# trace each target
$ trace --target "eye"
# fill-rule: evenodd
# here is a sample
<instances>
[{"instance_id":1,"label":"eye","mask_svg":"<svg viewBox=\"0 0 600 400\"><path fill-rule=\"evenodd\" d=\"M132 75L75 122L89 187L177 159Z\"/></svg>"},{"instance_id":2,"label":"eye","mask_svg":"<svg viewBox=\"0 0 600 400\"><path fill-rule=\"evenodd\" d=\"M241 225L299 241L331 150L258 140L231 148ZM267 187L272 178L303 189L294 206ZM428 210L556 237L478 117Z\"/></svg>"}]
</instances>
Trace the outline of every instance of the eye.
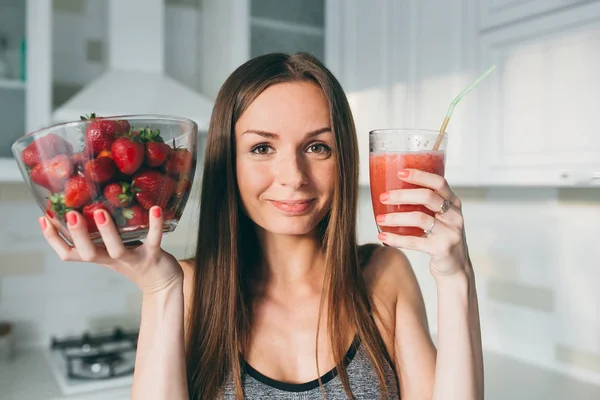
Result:
<instances>
[{"instance_id":1,"label":"eye","mask_svg":"<svg viewBox=\"0 0 600 400\"><path fill-rule=\"evenodd\" d=\"M325 144L323 143L313 143L307 148L308 152L313 153L318 155L322 155L326 156L331 154L331 148Z\"/></svg>"},{"instance_id":2,"label":"eye","mask_svg":"<svg viewBox=\"0 0 600 400\"><path fill-rule=\"evenodd\" d=\"M273 149L269 146L265 144L258 144L251 149L251 153L253 153L259 155L264 155L272 153L272 151Z\"/></svg>"}]
</instances>

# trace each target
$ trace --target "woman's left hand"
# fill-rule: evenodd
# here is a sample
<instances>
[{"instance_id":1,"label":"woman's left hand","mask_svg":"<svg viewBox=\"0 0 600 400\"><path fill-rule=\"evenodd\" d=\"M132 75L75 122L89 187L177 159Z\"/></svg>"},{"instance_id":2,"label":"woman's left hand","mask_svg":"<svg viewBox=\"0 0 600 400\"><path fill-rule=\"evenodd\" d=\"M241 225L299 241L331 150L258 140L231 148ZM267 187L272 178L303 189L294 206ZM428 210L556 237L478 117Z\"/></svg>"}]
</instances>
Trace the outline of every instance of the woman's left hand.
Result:
<instances>
[{"instance_id":1,"label":"woman's left hand","mask_svg":"<svg viewBox=\"0 0 600 400\"><path fill-rule=\"evenodd\" d=\"M422 205L434 212L436 216L431 216L421 211L392 213L376 216L379 226L418 227L425 231L424 237L406 236L389 233L379 233L379 239L389 246L424 252L431 256L430 269L435 278L449 276L468 271L471 266L469 258L465 235L461 201L453 192L444 177L419 170L407 169L399 172L398 177L405 182L424 187L415 189L403 189L391 190L382 194L380 200L386 205Z\"/></svg>"}]
</instances>

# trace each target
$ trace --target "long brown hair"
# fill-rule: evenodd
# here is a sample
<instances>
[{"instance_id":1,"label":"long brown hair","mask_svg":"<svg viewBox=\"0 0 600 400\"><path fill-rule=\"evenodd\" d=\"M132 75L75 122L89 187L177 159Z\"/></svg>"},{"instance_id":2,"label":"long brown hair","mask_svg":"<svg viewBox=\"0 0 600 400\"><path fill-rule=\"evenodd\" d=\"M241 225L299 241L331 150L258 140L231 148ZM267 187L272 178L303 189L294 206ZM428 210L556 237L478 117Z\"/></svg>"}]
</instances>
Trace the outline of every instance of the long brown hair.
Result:
<instances>
[{"instance_id":1,"label":"long brown hair","mask_svg":"<svg viewBox=\"0 0 600 400\"><path fill-rule=\"evenodd\" d=\"M346 349L345 337L334 333L347 331L348 325L359 335L363 347L373 362L382 389L387 393L383 367L387 353L372 316L367 291L362 276L356 239L356 222L358 195L358 147L355 127L347 99L339 82L319 60L306 53L287 54L273 53L249 60L233 72L219 91L211 118L206 147L202 185L199 228L196 248L194 282L186 344L189 393L191 399L213 399L219 397L226 380L232 378L235 385L237 398L243 400L241 354L245 354L250 337L251 317L251 300L249 283L261 256L253 222L241 211L235 164L235 123L255 98L269 86L282 82L311 81L321 87L329 103L337 164L334 192L331 210L320 224L322 243L325 253L326 267L319 316L326 300L328 313L328 332L337 369L347 396L352 398L344 361Z\"/></svg>"}]
</instances>

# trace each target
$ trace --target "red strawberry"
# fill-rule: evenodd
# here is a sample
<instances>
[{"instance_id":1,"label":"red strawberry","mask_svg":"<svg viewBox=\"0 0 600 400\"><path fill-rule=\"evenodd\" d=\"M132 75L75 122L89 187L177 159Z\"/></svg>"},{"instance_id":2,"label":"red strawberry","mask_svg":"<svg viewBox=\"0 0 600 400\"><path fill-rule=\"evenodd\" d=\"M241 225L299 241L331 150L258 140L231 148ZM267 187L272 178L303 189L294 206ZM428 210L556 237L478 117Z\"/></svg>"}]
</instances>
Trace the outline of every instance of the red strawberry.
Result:
<instances>
[{"instance_id":1,"label":"red strawberry","mask_svg":"<svg viewBox=\"0 0 600 400\"><path fill-rule=\"evenodd\" d=\"M189 179L185 178L179 180L176 184L175 193L176 196L180 196L182 195L191 189L192 183Z\"/></svg>"},{"instance_id":2,"label":"red strawberry","mask_svg":"<svg viewBox=\"0 0 600 400\"><path fill-rule=\"evenodd\" d=\"M82 171L84 166L87 161L88 161L90 157L89 156L85 151L82 151L72 155L71 160L72 164L78 169L82 169Z\"/></svg>"},{"instance_id":3,"label":"red strawberry","mask_svg":"<svg viewBox=\"0 0 600 400\"><path fill-rule=\"evenodd\" d=\"M85 177L80 175L76 175L67 180L64 190L64 203L67 207L74 208L78 208L88 203L96 196L96 192L94 184Z\"/></svg>"},{"instance_id":4,"label":"red strawberry","mask_svg":"<svg viewBox=\"0 0 600 400\"><path fill-rule=\"evenodd\" d=\"M72 154L72 145L61 137L53 133L47 135L35 140L25 147L21 154L21 158L24 164L29 167L32 168L41 161L50 159L59 154Z\"/></svg>"},{"instance_id":5,"label":"red strawberry","mask_svg":"<svg viewBox=\"0 0 600 400\"><path fill-rule=\"evenodd\" d=\"M85 176L94 182L104 183L110 180L114 176L116 171L116 167L114 162L111 158L105 157L100 157L86 162L85 167Z\"/></svg>"},{"instance_id":6,"label":"red strawberry","mask_svg":"<svg viewBox=\"0 0 600 400\"><path fill-rule=\"evenodd\" d=\"M152 206L157 205L164 209L173 192L175 184L171 178L155 170L144 170L135 175L132 182L134 189L136 198L139 204L146 209L150 209Z\"/></svg>"},{"instance_id":7,"label":"red strawberry","mask_svg":"<svg viewBox=\"0 0 600 400\"><path fill-rule=\"evenodd\" d=\"M104 150L100 152L97 157L99 158L101 157L105 157L112 158L111 152L108 150Z\"/></svg>"},{"instance_id":8,"label":"red strawberry","mask_svg":"<svg viewBox=\"0 0 600 400\"><path fill-rule=\"evenodd\" d=\"M129 132L131 128L129 122L125 120L117 120L105 119L101 117L97 117L94 113L87 117L81 117L82 120L89 120L90 122L86 130L85 141L86 146L92 155L97 156L102 150L109 150L115 139L120 135Z\"/></svg>"},{"instance_id":9,"label":"red strawberry","mask_svg":"<svg viewBox=\"0 0 600 400\"><path fill-rule=\"evenodd\" d=\"M102 201L97 201L92 203L84 205L82 211L82 213L86 221L89 234L90 233L97 232L98 230L97 226L95 222L93 214L97 210L104 210L109 211Z\"/></svg>"},{"instance_id":10,"label":"red strawberry","mask_svg":"<svg viewBox=\"0 0 600 400\"><path fill-rule=\"evenodd\" d=\"M54 218L56 214L53 210L52 207L52 202L48 199L45 212L48 218Z\"/></svg>"},{"instance_id":11,"label":"red strawberry","mask_svg":"<svg viewBox=\"0 0 600 400\"><path fill-rule=\"evenodd\" d=\"M131 134L134 135L140 140L145 143L145 161L147 166L152 167L158 167L164 163L171 148L168 144L165 144L163 139L160 135L160 130L156 129L152 130L147 127L135 132Z\"/></svg>"},{"instance_id":12,"label":"red strawberry","mask_svg":"<svg viewBox=\"0 0 600 400\"><path fill-rule=\"evenodd\" d=\"M63 154L56 156L50 160L42 161L33 168L30 173L30 179L34 182L52 192L60 192L62 189L66 180L71 176L73 168L69 155Z\"/></svg>"},{"instance_id":13,"label":"red strawberry","mask_svg":"<svg viewBox=\"0 0 600 400\"><path fill-rule=\"evenodd\" d=\"M121 137L113 142L111 148L111 154L114 161L119 170L125 174L130 175L136 172L144 161L144 144L132 137Z\"/></svg>"},{"instance_id":14,"label":"red strawberry","mask_svg":"<svg viewBox=\"0 0 600 400\"><path fill-rule=\"evenodd\" d=\"M169 145L165 143L153 142L147 142L146 145L145 155L146 163L149 167L157 167L163 164L166 160L168 156L172 149Z\"/></svg>"},{"instance_id":15,"label":"red strawberry","mask_svg":"<svg viewBox=\"0 0 600 400\"><path fill-rule=\"evenodd\" d=\"M176 176L180 174L189 174L192 164L192 153L188 150L184 148L177 148L169 153L164 167L166 173L173 176Z\"/></svg>"},{"instance_id":16,"label":"red strawberry","mask_svg":"<svg viewBox=\"0 0 600 400\"><path fill-rule=\"evenodd\" d=\"M122 220L120 221L122 225L130 227L132 226L147 225L149 221L148 216L148 211L142 208L139 204L134 204L127 208L122 209Z\"/></svg>"},{"instance_id":17,"label":"red strawberry","mask_svg":"<svg viewBox=\"0 0 600 400\"><path fill-rule=\"evenodd\" d=\"M133 200L133 196L132 189L130 184L126 182L122 182L118 183L114 182L107 185L104 189L103 193L108 203L116 207L126 207L130 205Z\"/></svg>"},{"instance_id":18,"label":"red strawberry","mask_svg":"<svg viewBox=\"0 0 600 400\"><path fill-rule=\"evenodd\" d=\"M64 220L64 217L67 212L72 210L72 208L68 207L64 204L64 195L56 193L49 196L48 199L48 203L47 214L50 218L54 218L56 216L59 220Z\"/></svg>"}]
</instances>

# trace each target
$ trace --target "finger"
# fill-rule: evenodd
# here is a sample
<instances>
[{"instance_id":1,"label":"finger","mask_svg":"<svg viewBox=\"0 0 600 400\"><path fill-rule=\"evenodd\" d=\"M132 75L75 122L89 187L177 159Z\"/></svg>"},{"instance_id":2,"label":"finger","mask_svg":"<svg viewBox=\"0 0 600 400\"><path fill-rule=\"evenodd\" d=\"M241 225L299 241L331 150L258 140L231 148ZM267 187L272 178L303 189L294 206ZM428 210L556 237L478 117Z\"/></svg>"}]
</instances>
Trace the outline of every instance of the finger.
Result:
<instances>
[{"instance_id":1,"label":"finger","mask_svg":"<svg viewBox=\"0 0 600 400\"><path fill-rule=\"evenodd\" d=\"M451 204L460 209L461 207L461 203L457 196L453 192L449 186L445 178L440 175L416 169L406 169L398 173L399 178L404 181L431 189L438 193L443 199L448 199L451 203Z\"/></svg>"},{"instance_id":2,"label":"finger","mask_svg":"<svg viewBox=\"0 0 600 400\"><path fill-rule=\"evenodd\" d=\"M435 242L428 238L412 236L406 236L383 232L378 235L378 238L386 245L392 247L400 248L408 250L414 250L426 253L431 254L435 251Z\"/></svg>"},{"instance_id":3,"label":"finger","mask_svg":"<svg viewBox=\"0 0 600 400\"><path fill-rule=\"evenodd\" d=\"M427 188L423 188L421 189L397 189L382 193L380 200L383 204L396 205L406 204L423 205L432 211L436 212L439 211L444 200L439 194L432 190Z\"/></svg>"},{"instance_id":4,"label":"finger","mask_svg":"<svg viewBox=\"0 0 600 400\"><path fill-rule=\"evenodd\" d=\"M76 249L73 248L66 243L63 238L59 236L57 231L53 224L45 217L43 216L38 219L43 235L46 240L56 253L61 260L66 261L81 261Z\"/></svg>"},{"instance_id":5,"label":"finger","mask_svg":"<svg viewBox=\"0 0 600 400\"><path fill-rule=\"evenodd\" d=\"M71 235L71 238L81 260L88 262L97 262L98 249L91 240L88 233L87 224L82 215L75 211L69 211L66 215L68 229Z\"/></svg>"},{"instance_id":6,"label":"finger","mask_svg":"<svg viewBox=\"0 0 600 400\"><path fill-rule=\"evenodd\" d=\"M450 229L441 221L436 221L434 217L419 211L413 212L402 212L385 214L377 216L376 220L380 226L401 227L417 227L428 231L433 226L435 221L435 230L438 235L443 234Z\"/></svg>"},{"instance_id":7,"label":"finger","mask_svg":"<svg viewBox=\"0 0 600 400\"><path fill-rule=\"evenodd\" d=\"M145 244L147 247L156 249L160 247L161 242L162 238L163 220L163 214L161 208L158 206L152 206L149 211L149 228Z\"/></svg>"},{"instance_id":8,"label":"finger","mask_svg":"<svg viewBox=\"0 0 600 400\"><path fill-rule=\"evenodd\" d=\"M104 246L109 257L113 259L118 259L123 257L127 251L127 250L121 239L117 229L109 215L105 210L101 209L94 211L93 217L96 224L101 235Z\"/></svg>"},{"instance_id":9,"label":"finger","mask_svg":"<svg viewBox=\"0 0 600 400\"><path fill-rule=\"evenodd\" d=\"M455 230L462 231L464 230L464 218L461 211L452 204L447 211L443 213L436 213L436 218L441 221L446 225L455 229Z\"/></svg>"}]
</instances>

